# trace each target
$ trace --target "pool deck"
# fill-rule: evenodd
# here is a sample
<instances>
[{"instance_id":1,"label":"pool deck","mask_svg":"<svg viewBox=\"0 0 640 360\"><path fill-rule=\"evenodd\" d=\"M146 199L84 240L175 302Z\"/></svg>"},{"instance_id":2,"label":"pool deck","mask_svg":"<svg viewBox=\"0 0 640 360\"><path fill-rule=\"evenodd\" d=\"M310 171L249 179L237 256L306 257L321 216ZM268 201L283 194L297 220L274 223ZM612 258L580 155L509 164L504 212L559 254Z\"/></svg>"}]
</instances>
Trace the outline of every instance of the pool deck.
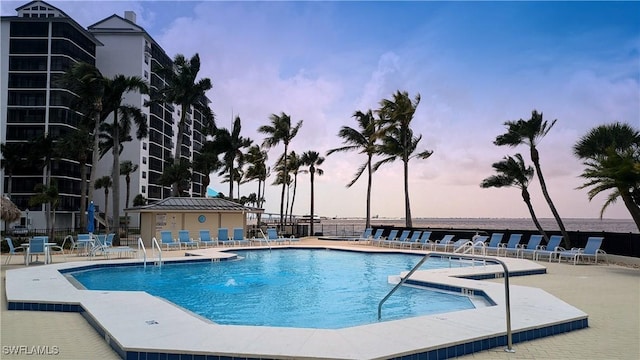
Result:
<instances>
[{"instance_id":1,"label":"pool deck","mask_svg":"<svg viewBox=\"0 0 640 360\"><path fill-rule=\"evenodd\" d=\"M251 327L211 325L195 317L184 316L184 311L143 293L126 294L115 292L84 293L81 302L90 309L91 316L99 320L126 347L150 347L207 351L213 348L217 353L238 354L261 354L272 357L293 358L384 358L392 354L401 354L410 348L424 348L459 341L459 337L477 336L487 332L504 332L504 308L497 307L394 321L339 330L264 328L257 332ZM589 328L535 340L514 344L515 353L505 353L501 347L465 356L481 359L578 359L638 359L640 355L640 271L634 267L595 265L586 266L527 261L527 267L547 267L547 275L512 277L512 326L515 330L540 321L555 321L556 317L567 318L589 316ZM115 359L120 357L79 313L27 311L8 311L5 289L6 270L24 268L23 264L2 267L2 346L56 346L62 359L84 359L88 358ZM458 282L461 287L481 288L499 303L503 279L480 281L451 278L437 272L419 272L414 276L426 277L428 281ZM56 279L42 278L34 288L51 285L46 296L56 299L77 299L77 289ZM66 263L29 267L29 271L11 272L25 275L23 282L32 281L34 275L52 273L46 268L65 267L72 262L86 260L80 257L69 256ZM300 245L348 246L331 241L304 239ZM16 356L3 352L2 359L51 357L44 355ZM164 257L183 257L184 251L163 252ZM113 316L113 307L118 307L117 316ZM485 320L472 321L477 315ZM10 287L10 296L14 297L14 289Z\"/></svg>"}]
</instances>

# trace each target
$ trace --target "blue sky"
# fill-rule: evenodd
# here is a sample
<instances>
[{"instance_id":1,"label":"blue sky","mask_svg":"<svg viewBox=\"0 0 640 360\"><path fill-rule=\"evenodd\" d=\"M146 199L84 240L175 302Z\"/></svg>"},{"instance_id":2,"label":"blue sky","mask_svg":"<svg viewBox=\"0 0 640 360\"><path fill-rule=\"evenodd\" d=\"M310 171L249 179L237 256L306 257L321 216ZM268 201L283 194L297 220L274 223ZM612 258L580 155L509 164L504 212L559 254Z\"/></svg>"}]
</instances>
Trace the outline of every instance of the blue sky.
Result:
<instances>
[{"instance_id":1,"label":"blue sky","mask_svg":"<svg viewBox=\"0 0 640 360\"><path fill-rule=\"evenodd\" d=\"M493 174L491 164L519 151L528 161L528 148L497 148L491 142L504 131L504 121L529 118L533 108L543 112L546 120L559 120L539 146L542 168L550 193L561 216L598 218L604 195L588 202L586 190L575 190L581 183L582 164L572 155L571 146L592 127L619 120L640 128L640 2L285 2L97 1L91 2L49 1L86 27L114 13L122 16L125 10L135 10L140 23L171 57L179 52L188 56L199 53L203 62L202 75L211 78L215 86L209 93L219 126L230 127L232 115L241 116L244 134L261 143L263 138L255 129L268 122L269 114L284 112L305 123L290 147L299 154L310 149L323 153L342 144L336 133L342 125L357 126L351 116L355 110L377 109L380 99L390 98L396 90L406 90L412 96L420 92L422 99L413 122L414 132L423 136L419 148L435 150L431 159L410 162L410 188L413 217L529 217L518 189L480 189L479 182ZM356 154L329 155L322 167L326 174L316 178L316 213L328 216L364 216L366 185L364 177L349 190L345 186L364 159ZM403 217L404 210L401 162L381 168L374 176L372 211L382 217ZM300 174L295 213L309 213L309 177ZM551 217L536 180L529 186L534 207L541 217ZM279 212L279 187L268 188L266 212ZM604 214L609 218L631 218L620 200ZM14 9L27 2L1 2L2 15L14 14ZM241 185L242 195L257 191L254 184ZM228 184L220 184L214 176L213 188L228 193ZM269 151L271 162L281 154L281 147Z\"/></svg>"}]
</instances>

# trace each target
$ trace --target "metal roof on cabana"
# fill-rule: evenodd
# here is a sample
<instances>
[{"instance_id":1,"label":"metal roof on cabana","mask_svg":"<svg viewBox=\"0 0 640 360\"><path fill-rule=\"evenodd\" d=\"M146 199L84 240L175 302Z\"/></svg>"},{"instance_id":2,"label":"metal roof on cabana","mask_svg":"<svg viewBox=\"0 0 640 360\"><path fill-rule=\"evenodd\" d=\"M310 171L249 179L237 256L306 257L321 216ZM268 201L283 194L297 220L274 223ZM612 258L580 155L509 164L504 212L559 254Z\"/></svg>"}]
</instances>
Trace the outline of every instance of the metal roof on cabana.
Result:
<instances>
[{"instance_id":1,"label":"metal roof on cabana","mask_svg":"<svg viewBox=\"0 0 640 360\"><path fill-rule=\"evenodd\" d=\"M248 207L223 198L181 197L170 197L148 205L124 209L128 212L157 212L168 211L191 212L200 212L204 211L211 212L226 212L261 213L265 211L263 209Z\"/></svg>"}]
</instances>

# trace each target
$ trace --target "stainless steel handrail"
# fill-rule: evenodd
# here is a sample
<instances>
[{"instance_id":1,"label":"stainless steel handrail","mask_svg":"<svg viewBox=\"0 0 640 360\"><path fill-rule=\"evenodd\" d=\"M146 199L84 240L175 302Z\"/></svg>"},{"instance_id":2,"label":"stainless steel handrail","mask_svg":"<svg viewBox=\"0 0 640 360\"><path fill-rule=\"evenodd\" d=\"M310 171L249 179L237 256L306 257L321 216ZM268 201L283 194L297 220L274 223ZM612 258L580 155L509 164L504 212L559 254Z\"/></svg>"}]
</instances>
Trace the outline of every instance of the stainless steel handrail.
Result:
<instances>
[{"instance_id":1,"label":"stainless steel handrail","mask_svg":"<svg viewBox=\"0 0 640 360\"><path fill-rule=\"evenodd\" d=\"M158 258L158 265L161 266L162 264L162 251L160 246L155 237L152 238L152 244L153 254L155 257L155 249L157 248L159 253Z\"/></svg>"},{"instance_id":2,"label":"stainless steel handrail","mask_svg":"<svg viewBox=\"0 0 640 360\"><path fill-rule=\"evenodd\" d=\"M138 251L139 253L141 248L142 249L143 257L143 261L144 267L146 270L146 255L147 255L145 246L141 237L139 237L138 240Z\"/></svg>"},{"instance_id":3,"label":"stainless steel handrail","mask_svg":"<svg viewBox=\"0 0 640 360\"><path fill-rule=\"evenodd\" d=\"M268 238L264 233L262 230L263 229L258 229L262 235L270 250L272 249L271 246L271 245Z\"/></svg>"},{"instance_id":4,"label":"stainless steel handrail","mask_svg":"<svg viewBox=\"0 0 640 360\"><path fill-rule=\"evenodd\" d=\"M507 337L507 345L506 352L515 352L512 347L512 333L511 326L510 303L509 278L509 271L506 265L503 261L492 257L478 256L473 256L456 254L455 257L473 260L483 260L486 262L492 262L501 265L503 269L505 290L506 323ZM405 277L401 277L401 279L387 295L379 302L378 309L378 320L381 320L381 312L383 303L402 285L406 282L406 281L430 256L434 255L442 257L451 257L452 253L433 252L425 254L425 257L418 262Z\"/></svg>"}]
</instances>

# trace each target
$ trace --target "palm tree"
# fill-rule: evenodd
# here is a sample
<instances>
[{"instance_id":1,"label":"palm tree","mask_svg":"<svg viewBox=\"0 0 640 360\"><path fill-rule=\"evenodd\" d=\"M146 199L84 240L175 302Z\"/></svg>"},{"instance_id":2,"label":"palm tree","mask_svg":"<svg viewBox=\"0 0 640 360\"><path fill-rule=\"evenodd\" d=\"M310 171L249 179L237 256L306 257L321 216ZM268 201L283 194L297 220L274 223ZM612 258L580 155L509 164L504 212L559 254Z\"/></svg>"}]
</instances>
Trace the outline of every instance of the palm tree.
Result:
<instances>
[{"instance_id":1,"label":"palm tree","mask_svg":"<svg viewBox=\"0 0 640 360\"><path fill-rule=\"evenodd\" d=\"M58 148L56 144L56 139L53 139L50 135L46 133L36 138L31 140L27 146L27 160L29 163L36 164L43 170L44 176L44 184L41 190L36 190L43 193L47 193L52 186L51 181L51 167L53 159L58 157L56 150ZM54 226L51 206L53 201L40 201L39 204L45 204L46 222L47 229L53 229Z\"/></svg>"},{"instance_id":2,"label":"palm tree","mask_svg":"<svg viewBox=\"0 0 640 360\"><path fill-rule=\"evenodd\" d=\"M557 120L553 120L550 125L545 121L543 121L543 114L533 110L531 119L528 120L508 121L503 124L508 128L505 134L497 136L494 144L500 146L506 145L511 147L515 147L522 144L528 145L530 149L530 156L535 168L538 179L544 196L562 234L564 243L566 248L571 248L570 239L562 220L552 201L547 189L546 183L540 165L539 154L537 148L538 143L553 127Z\"/></svg>"},{"instance_id":3,"label":"palm tree","mask_svg":"<svg viewBox=\"0 0 640 360\"><path fill-rule=\"evenodd\" d=\"M379 154L387 157L377 162L374 166L375 171L382 165L386 163L392 162L399 158L403 163L406 227L412 227L412 221L409 196L409 173L408 163L412 158L427 159L433 154L433 151L427 150L414 154L420 141L422 136L414 137L413 132L410 126L415 112L420 100L420 94L416 95L413 101L409 98L408 92L397 91L393 96L393 100L384 99L380 102L381 108L377 111L380 117L382 132L383 134L381 138L382 142L379 149Z\"/></svg>"},{"instance_id":4,"label":"palm tree","mask_svg":"<svg viewBox=\"0 0 640 360\"><path fill-rule=\"evenodd\" d=\"M0 146L0 151L2 154L2 159L0 162L0 167L4 169L5 173L8 177L7 190L7 194L10 199L12 191L12 177L14 172L19 169L23 162L25 148L23 143L2 143Z\"/></svg>"},{"instance_id":5,"label":"palm tree","mask_svg":"<svg viewBox=\"0 0 640 360\"><path fill-rule=\"evenodd\" d=\"M261 209L264 201L264 187L266 184L266 180L269 175L270 170L266 165L268 154L257 145L249 147L246 157L246 160L249 165L246 174L246 179L249 181L254 180L258 180L258 190L256 196L256 206ZM261 213L258 213L258 224L260 224L261 217Z\"/></svg>"},{"instance_id":6,"label":"palm tree","mask_svg":"<svg viewBox=\"0 0 640 360\"><path fill-rule=\"evenodd\" d=\"M89 154L93 145L93 139L88 128L82 122L76 131L71 131L64 135L57 143L57 152L64 155L65 157L73 159L77 161L79 166L81 178L80 187L80 228L86 228L87 217L82 215L86 213L87 183L87 169L86 165L89 159Z\"/></svg>"},{"instance_id":7,"label":"palm tree","mask_svg":"<svg viewBox=\"0 0 640 360\"><path fill-rule=\"evenodd\" d=\"M23 161L22 160L24 156L24 143L2 143L0 146L0 151L2 154L2 158L0 162L0 167L4 169L5 173L8 177L7 190L7 194L9 198L11 198L12 188L12 179L14 171L15 171L21 167ZM6 220L4 229L8 229L8 223Z\"/></svg>"},{"instance_id":8,"label":"palm tree","mask_svg":"<svg viewBox=\"0 0 640 360\"><path fill-rule=\"evenodd\" d=\"M185 159L181 162L176 164L175 159L171 159L171 162L165 163L164 171L160 178L161 185L166 186L177 186L177 196L184 196L189 187L189 182L192 176L191 170L191 162Z\"/></svg>"},{"instance_id":9,"label":"palm tree","mask_svg":"<svg viewBox=\"0 0 640 360\"><path fill-rule=\"evenodd\" d=\"M133 119L137 127L137 135L139 139L147 136L147 124L139 109L132 106L123 106L122 103L124 94L133 91L137 91L141 93L148 93L148 87L146 83L142 78L135 76L116 75L116 76L105 80L102 118L105 119L111 114L113 120L111 130L113 162L112 164L113 198L113 226L116 232L114 242L115 246L119 244L119 232L120 226L119 222L120 200L120 161L119 157L121 149L120 141L121 137L120 132L121 128L125 129L130 126L131 119Z\"/></svg>"},{"instance_id":10,"label":"palm tree","mask_svg":"<svg viewBox=\"0 0 640 360\"><path fill-rule=\"evenodd\" d=\"M240 179L236 179L239 172L237 170L242 168L244 161L244 156L243 149L248 148L252 143L252 139L241 137L241 120L239 116L236 116L231 131L225 128L217 128L213 142L214 147L219 154L223 154L223 158L224 168L221 169L219 175L228 174L229 178L229 197L233 200L233 184ZM238 165L236 168L236 161Z\"/></svg>"},{"instance_id":11,"label":"palm tree","mask_svg":"<svg viewBox=\"0 0 640 360\"><path fill-rule=\"evenodd\" d=\"M196 53L191 59L187 59L183 54L177 54L174 58L173 63L173 67L159 69L158 74L167 78L167 86L160 90L161 101L169 103L173 103L180 106L180 118L178 126L177 138L174 157L174 164L177 165L182 161L182 141L185 130L188 130L187 117L191 112L191 108L201 111L204 116L203 121L205 124L205 128L215 129L214 116L207 104L205 93L213 87L210 78L203 78L196 81L201 65L199 55ZM173 196L179 196L178 183L174 183Z\"/></svg>"},{"instance_id":12,"label":"palm tree","mask_svg":"<svg viewBox=\"0 0 640 360\"><path fill-rule=\"evenodd\" d=\"M640 132L627 124L617 122L611 124L601 125L592 129L577 142L573 148L575 156L585 161L586 168L581 176L589 181L577 188L581 189L592 187L588 193L590 201L598 194L605 191L612 190L602 208L600 214L601 219L607 207L615 202L618 198L622 199L638 228L640 231Z\"/></svg>"},{"instance_id":13,"label":"palm tree","mask_svg":"<svg viewBox=\"0 0 640 360\"><path fill-rule=\"evenodd\" d=\"M94 150L99 148L99 140L98 136L100 124L104 120L101 115L103 108L103 100L106 80L96 67L87 63L81 62L73 65L62 77L60 81L66 88L74 92L78 98L72 105L74 108L83 113L87 122L86 129L94 129L89 134L88 139L94 143L88 150ZM82 193L80 213L85 214L87 204L93 201L93 194L97 168L99 157L98 151L92 151L91 169L89 177L87 200L83 201L85 192Z\"/></svg>"},{"instance_id":14,"label":"palm tree","mask_svg":"<svg viewBox=\"0 0 640 360\"><path fill-rule=\"evenodd\" d=\"M54 240L54 226L48 224L55 224L55 210L59 202L59 192L55 180L52 180L49 186L41 183L36 185L34 189L35 194L29 200L29 205L30 207L44 204L47 209L47 229L49 238Z\"/></svg>"},{"instance_id":15,"label":"palm tree","mask_svg":"<svg viewBox=\"0 0 640 360\"><path fill-rule=\"evenodd\" d=\"M129 207L130 191L130 185L131 179L130 175L136 171L140 167L136 164L133 164L133 162L129 160L125 160L120 163L120 173L125 176L126 189L126 193L125 208Z\"/></svg>"},{"instance_id":16,"label":"palm tree","mask_svg":"<svg viewBox=\"0 0 640 360\"><path fill-rule=\"evenodd\" d=\"M297 178L299 173L304 171L299 169L303 165L301 162L301 158L292 150L289 155L287 165L286 167L292 179L289 186L293 183L293 193L289 209L289 222L293 224L293 209L296 197L297 189ZM288 190L287 197L287 204L289 204L289 200L288 196L290 192Z\"/></svg>"},{"instance_id":17,"label":"palm tree","mask_svg":"<svg viewBox=\"0 0 640 360\"><path fill-rule=\"evenodd\" d=\"M336 152L356 151L367 156L367 160L360 166L351 182L347 186L348 188L354 185L366 168L368 177L367 184L366 209L366 228L371 228L371 201L372 179L373 172L372 163L373 156L378 152L377 142L379 135L379 122L375 119L371 109L366 112L356 111L353 116L358 123L360 129L355 129L344 125L340 130L338 134L343 140L345 146L329 150L326 155L330 155Z\"/></svg>"},{"instance_id":18,"label":"palm tree","mask_svg":"<svg viewBox=\"0 0 640 360\"><path fill-rule=\"evenodd\" d=\"M536 227L547 243L549 239L538 220L532 205L530 195L527 188L534 174L534 169L530 166L526 167L521 154L517 153L515 157L507 156L501 161L497 162L492 165L497 174L484 179L479 186L486 188L494 187L498 188L503 187L516 187L520 189L522 198L527 206L533 221Z\"/></svg>"},{"instance_id":19,"label":"palm tree","mask_svg":"<svg viewBox=\"0 0 640 360\"><path fill-rule=\"evenodd\" d=\"M310 235L313 236L314 234L314 218L315 214L314 209L314 177L316 173L319 176L323 175L324 171L318 167L325 161L324 157L321 157L319 153L315 151L308 151L303 153L301 157L301 161L302 165L309 167L311 186L310 211Z\"/></svg>"},{"instance_id":20,"label":"palm tree","mask_svg":"<svg viewBox=\"0 0 640 360\"><path fill-rule=\"evenodd\" d=\"M195 170L204 174L203 180L202 182L201 197L206 197L207 189L210 183L210 174L223 166L223 163L219 160L217 151L215 149L216 144L211 141L205 141L199 153L194 158L194 162L193 166Z\"/></svg>"},{"instance_id":21,"label":"palm tree","mask_svg":"<svg viewBox=\"0 0 640 360\"><path fill-rule=\"evenodd\" d=\"M95 180L95 190L104 189L105 203L105 207L104 211L106 223L106 233L110 232L108 217L108 201L109 189L113 184L111 176L103 176Z\"/></svg>"},{"instance_id":22,"label":"palm tree","mask_svg":"<svg viewBox=\"0 0 640 360\"><path fill-rule=\"evenodd\" d=\"M297 134L304 121L302 120L298 121L295 126L291 126L291 117L283 112L279 115L273 114L270 117L271 125L266 125L260 126L258 130L259 132L267 135L268 137L264 139L263 147L270 148L275 146L282 142L284 146L284 151L282 157L284 160L284 174L288 172L286 168L287 164L287 160L288 148L291 141ZM283 181L282 185L280 211L280 226L284 226L284 198L287 181Z\"/></svg>"}]
</instances>

